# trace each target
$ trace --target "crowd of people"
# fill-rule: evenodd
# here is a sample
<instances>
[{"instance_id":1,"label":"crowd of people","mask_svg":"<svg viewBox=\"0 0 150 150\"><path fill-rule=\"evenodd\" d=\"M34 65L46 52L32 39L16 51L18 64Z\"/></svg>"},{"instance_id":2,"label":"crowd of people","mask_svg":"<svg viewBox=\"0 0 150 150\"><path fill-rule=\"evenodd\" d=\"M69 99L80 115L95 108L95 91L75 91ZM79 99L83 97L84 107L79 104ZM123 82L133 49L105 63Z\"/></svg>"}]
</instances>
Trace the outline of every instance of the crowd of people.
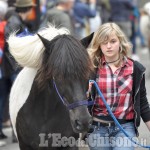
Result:
<instances>
[{"instance_id":1,"label":"crowd of people","mask_svg":"<svg viewBox=\"0 0 150 150\"><path fill-rule=\"evenodd\" d=\"M9 121L9 93L12 85L16 77L22 68L19 66L10 54L7 39L11 33L15 32L17 36L23 36L34 33L51 23L57 27L66 27L72 35L79 39L81 39L89 35L90 33L95 32L94 36L89 49L90 54L92 57L93 63L98 62L94 65L98 68L99 64L103 68L103 72L101 69L97 70L98 77L97 79L99 85L103 90L105 95L110 94L114 97L108 100L117 118L121 120L127 120L122 123L124 123L134 127L132 129L133 137L137 132L137 126L139 126L139 117L136 121L136 128L134 125L134 110L133 101L134 97L131 92L134 87L133 83L134 79L132 77L134 62L127 58L127 50L129 50L130 55L133 60L140 60L136 50L136 37L139 36L141 43L141 47L145 47L146 43L144 38L141 33L139 25L140 21L140 11L135 0L64 0L0 0L0 147L7 143L3 140L8 137L3 133L4 124ZM97 104L94 108L95 120L94 120L96 127L99 120L111 121L105 109L101 110L99 109L103 107L99 97L95 94ZM141 109L141 113L143 113L143 119L147 124L147 125L150 130L149 119L150 114L149 110L145 94L145 104L142 105ZM109 86L104 87L102 82L99 79L103 73L104 81L108 80L110 81ZM120 105L127 105L126 110L118 110L118 106L117 104L119 99L121 100ZM116 50L112 56L108 54L105 50L110 48L113 44L113 50ZM119 82L119 86L120 92L114 90L116 89L108 87L113 84L115 85ZM112 76L113 74L119 76L120 80L113 81ZM144 79L143 77L140 86L145 87L144 83ZM13 142L17 142L13 132ZM133 47L131 48L128 41L132 43ZM100 32L104 32L104 37L100 37L102 33ZM110 93L105 88L110 88ZM125 79L120 77L127 75ZM122 84L127 81L128 85ZM141 99L139 95L138 95L137 99ZM102 114L108 116L104 118ZM119 96L114 96L118 94L119 92ZM144 88L142 92L146 89ZM11 128L11 123L9 125ZM114 23L107 23L112 22Z\"/></svg>"}]
</instances>

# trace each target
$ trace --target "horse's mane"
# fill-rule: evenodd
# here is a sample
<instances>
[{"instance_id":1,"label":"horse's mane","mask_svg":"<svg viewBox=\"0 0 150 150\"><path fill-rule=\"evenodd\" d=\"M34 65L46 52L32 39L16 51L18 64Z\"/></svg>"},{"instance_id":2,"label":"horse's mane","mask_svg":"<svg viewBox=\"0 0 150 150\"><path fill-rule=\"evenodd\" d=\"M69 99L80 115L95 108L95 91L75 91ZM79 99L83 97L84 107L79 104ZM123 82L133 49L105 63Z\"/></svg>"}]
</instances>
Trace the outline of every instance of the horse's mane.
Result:
<instances>
[{"instance_id":1,"label":"horse's mane","mask_svg":"<svg viewBox=\"0 0 150 150\"><path fill-rule=\"evenodd\" d=\"M11 34L7 41L9 45L9 48L10 52L15 59L18 63L20 65L24 67L38 68L41 66L42 56L43 53L45 48L44 47L43 43L42 43L37 34L25 36L23 37L17 37L15 32ZM55 26L49 24L48 28L44 28L39 31L38 33L45 38L49 40L51 40L58 35L65 34L69 34L69 31L65 28L55 28Z\"/></svg>"},{"instance_id":2,"label":"horse's mane","mask_svg":"<svg viewBox=\"0 0 150 150\"><path fill-rule=\"evenodd\" d=\"M86 50L83 46L80 41L74 38L73 36L69 35L59 35L56 37L51 41L50 42L50 46L44 51L43 56L41 68L39 69L38 76L37 78L40 83L40 85L49 80L53 77L59 79L63 81L67 79L67 80L72 79L88 79L90 72L91 74L92 68L92 64L88 54Z\"/></svg>"},{"instance_id":3,"label":"horse's mane","mask_svg":"<svg viewBox=\"0 0 150 150\"><path fill-rule=\"evenodd\" d=\"M18 37L15 33L11 34L8 40L7 41L9 45L9 49L12 55L19 64L20 65L24 67L29 67L38 69L38 72L36 80L42 85L48 80L52 78L53 77L58 78L63 80L67 79L76 79L78 78L83 79L87 79L92 69L92 64L88 54L86 50L82 45L80 41L69 35L69 31L65 28L62 28L58 29L51 25L49 25L49 27L42 30L38 32L38 34L31 35L22 37ZM49 48L45 47L44 43L43 42L39 37L39 35L45 39L50 43L50 47Z\"/></svg>"}]
</instances>

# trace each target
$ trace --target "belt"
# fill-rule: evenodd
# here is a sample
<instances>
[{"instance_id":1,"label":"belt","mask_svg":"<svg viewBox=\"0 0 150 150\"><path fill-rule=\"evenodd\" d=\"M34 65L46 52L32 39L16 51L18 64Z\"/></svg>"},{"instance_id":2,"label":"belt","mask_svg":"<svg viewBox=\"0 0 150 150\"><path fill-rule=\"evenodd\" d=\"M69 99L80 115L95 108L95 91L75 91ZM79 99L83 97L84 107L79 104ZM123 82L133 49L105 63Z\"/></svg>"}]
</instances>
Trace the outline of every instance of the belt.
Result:
<instances>
[{"instance_id":1,"label":"belt","mask_svg":"<svg viewBox=\"0 0 150 150\"><path fill-rule=\"evenodd\" d=\"M116 126L115 122L107 122L109 121L105 122L103 120L103 123L100 119L99 121L97 120L95 121L94 119L92 125L93 123L93 125L107 127ZM128 122L133 122L133 118L132 120L118 119L118 122L121 124L130 123Z\"/></svg>"}]
</instances>

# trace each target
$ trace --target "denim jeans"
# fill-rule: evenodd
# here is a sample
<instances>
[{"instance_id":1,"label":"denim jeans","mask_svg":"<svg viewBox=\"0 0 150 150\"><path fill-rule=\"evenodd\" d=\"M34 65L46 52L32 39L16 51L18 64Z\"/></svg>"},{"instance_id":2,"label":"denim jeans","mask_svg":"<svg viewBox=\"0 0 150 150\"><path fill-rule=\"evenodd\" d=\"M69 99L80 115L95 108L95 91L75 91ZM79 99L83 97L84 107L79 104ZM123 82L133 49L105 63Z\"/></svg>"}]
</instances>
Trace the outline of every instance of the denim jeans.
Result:
<instances>
[{"instance_id":1,"label":"denim jeans","mask_svg":"<svg viewBox=\"0 0 150 150\"><path fill-rule=\"evenodd\" d=\"M88 142L90 150L134 150L135 144L130 141L119 128L120 127L115 126L107 127L97 126L93 126L94 131L90 134L89 134L88 138ZM122 124L123 129L125 130L130 137L135 138L136 138L136 136L134 124L133 122L129 122L129 123Z\"/></svg>"}]
</instances>

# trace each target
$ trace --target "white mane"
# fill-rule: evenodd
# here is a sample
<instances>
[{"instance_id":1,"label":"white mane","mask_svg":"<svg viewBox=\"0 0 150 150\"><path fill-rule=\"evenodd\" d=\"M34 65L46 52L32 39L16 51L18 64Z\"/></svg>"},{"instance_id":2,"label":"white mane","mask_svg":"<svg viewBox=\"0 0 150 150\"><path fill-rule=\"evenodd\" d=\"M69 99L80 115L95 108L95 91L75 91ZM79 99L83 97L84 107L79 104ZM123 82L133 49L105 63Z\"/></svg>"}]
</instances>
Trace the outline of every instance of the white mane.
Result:
<instances>
[{"instance_id":1,"label":"white mane","mask_svg":"<svg viewBox=\"0 0 150 150\"><path fill-rule=\"evenodd\" d=\"M7 41L9 45L9 48L10 52L15 59L19 64L20 65L24 67L39 68L41 64L42 58L42 54L45 49L43 44L39 38L37 34L33 35L26 36L22 37L17 37L15 33L14 33L12 34L11 34ZM45 38L49 40L51 40L58 35L63 34L69 34L69 31L65 28L55 28L55 26L51 25L49 25L48 28L45 28L38 32L38 34L39 34Z\"/></svg>"}]
</instances>

